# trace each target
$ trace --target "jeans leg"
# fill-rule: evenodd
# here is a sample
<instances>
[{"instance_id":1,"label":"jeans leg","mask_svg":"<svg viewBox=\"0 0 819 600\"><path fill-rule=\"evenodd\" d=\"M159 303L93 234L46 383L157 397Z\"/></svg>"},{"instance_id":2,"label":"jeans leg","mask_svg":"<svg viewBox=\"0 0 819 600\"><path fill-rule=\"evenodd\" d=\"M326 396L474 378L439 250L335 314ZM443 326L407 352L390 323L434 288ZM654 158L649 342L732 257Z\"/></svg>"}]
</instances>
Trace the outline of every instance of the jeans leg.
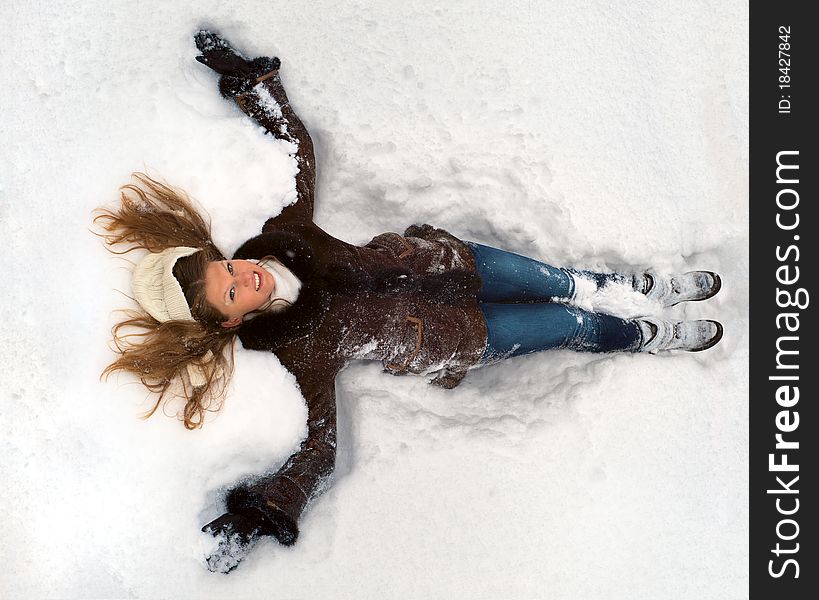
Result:
<instances>
[{"instance_id":1,"label":"jeans leg","mask_svg":"<svg viewBox=\"0 0 819 600\"><path fill-rule=\"evenodd\" d=\"M479 304L487 323L487 347L481 359L482 363L494 362L501 359L544 350L565 348L577 351L594 352L634 351L638 349L641 341L640 329L636 322L605 314L586 311L575 307L552 303L492 303L484 302Z\"/></svg>"},{"instance_id":2,"label":"jeans leg","mask_svg":"<svg viewBox=\"0 0 819 600\"><path fill-rule=\"evenodd\" d=\"M560 268L514 253L467 241L466 243L473 253L476 261L477 271L483 282L477 299L482 302L549 302L557 300L572 300L575 290L575 277L580 276L594 281L598 288L613 282L634 284L632 278L613 273L599 273Z\"/></svg>"}]
</instances>

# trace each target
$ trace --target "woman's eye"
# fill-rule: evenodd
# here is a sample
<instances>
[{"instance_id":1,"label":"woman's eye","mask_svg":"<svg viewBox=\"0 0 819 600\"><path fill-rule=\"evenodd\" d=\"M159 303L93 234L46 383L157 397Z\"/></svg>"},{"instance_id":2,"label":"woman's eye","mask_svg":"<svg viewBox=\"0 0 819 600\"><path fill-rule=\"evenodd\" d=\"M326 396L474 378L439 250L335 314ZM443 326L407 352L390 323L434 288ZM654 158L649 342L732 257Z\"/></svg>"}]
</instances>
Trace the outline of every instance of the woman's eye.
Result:
<instances>
[{"instance_id":1,"label":"woman's eye","mask_svg":"<svg viewBox=\"0 0 819 600\"><path fill-rule=\"evenodd\" d=\"M231 302L235 301L235 287L231 287L230 292L229 290L229 295Z\"/></svg>"},{"instance_id":2,"label":"woman's eye","mask_svg":"<svg viewBox=\"0 0 819 600\"><path fill-rule=\"evenodd\" d=\"M233 275L233 268L231 263L227 263L227 269L230 274Z\"/></svg>"}]
</instances>

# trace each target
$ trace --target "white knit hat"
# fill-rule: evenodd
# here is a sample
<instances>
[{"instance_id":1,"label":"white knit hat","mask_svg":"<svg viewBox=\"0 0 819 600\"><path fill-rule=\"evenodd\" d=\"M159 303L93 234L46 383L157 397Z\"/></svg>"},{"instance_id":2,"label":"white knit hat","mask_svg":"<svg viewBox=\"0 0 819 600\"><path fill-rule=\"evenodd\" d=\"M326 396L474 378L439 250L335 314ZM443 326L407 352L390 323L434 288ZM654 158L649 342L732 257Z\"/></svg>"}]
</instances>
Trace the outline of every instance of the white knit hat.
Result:
<instances>
[{"instance_id":1,"label":"white knit hat","mask_svg":"<svg viewBox=\"0 0 819 600\"><path fill-rule=\"evenodd\" d=\"M135 267L132 278L132 288L135 297L144 310L159 322L164 322L170 320L194 320L183 291L181 285L173 274L173 268L179 258L190 256L201 249L189 247L173 247L158 253L149 254Z\"/></svg>"},{"instance_id":2,"label":"white knit hat","mask_svg":"<svg viewBox=\"0 0 819 600\"><path fill-rule=\"evenodd\" d=\"M145 311L158 321L163 322L171 320L195 320L188 305L181 285L173 274L173 269L178 259L199 252L200 248L186 247L174 247L155 253L148 254L134 269L132 280L132 288L135 298ZM197 365L191 363L186 366L191 385L198 388L208 382L204 371ZM212 354L209 350L203 358L210 361Z\"/></svg>"}]
</instances>

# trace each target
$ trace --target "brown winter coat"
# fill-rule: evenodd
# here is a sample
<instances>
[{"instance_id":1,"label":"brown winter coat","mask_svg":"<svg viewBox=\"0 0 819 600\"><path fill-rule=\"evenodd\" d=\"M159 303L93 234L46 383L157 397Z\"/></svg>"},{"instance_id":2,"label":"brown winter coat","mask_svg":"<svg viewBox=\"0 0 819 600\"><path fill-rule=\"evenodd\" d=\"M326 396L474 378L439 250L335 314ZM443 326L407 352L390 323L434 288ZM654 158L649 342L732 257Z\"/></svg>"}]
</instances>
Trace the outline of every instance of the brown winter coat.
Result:
<instances>
[{"instance_id":1,"label":"brown winter coat","mask_svg":"<svg viewBox=\"0 0 819 600\"><path fill-rule=\"evenodd\" d=\"M223 95L235 98L240 107L274 136L298 144L297 202L266 222L261 235L247 241L233 258L256 259L273 254L301 279L303 286L296 303L281 313L260 315L240 326L239 336L245 348L272 351L295 377L308 407L308 434L300 448L279 470L233 491L228 498L228 511L256 516L261 513L281 543L293 543L298 535L297 521L310 499L319 494L334 468L336 441L335 377L350 360L363 359L380 360L388 372L395 374L411 373L432 375L432 383L448 388L458 385L470 367L477 364L486 346L486 324L476 298L480 284L472 254L467 245L445 231L427 226L411 226L403 235L385 232L360 248L327 234L312 221L315 175L313 149L309 134L291 109L278 75L250 88L245 81L223 76L220 84Z\"/></svg>"}]
</instances>

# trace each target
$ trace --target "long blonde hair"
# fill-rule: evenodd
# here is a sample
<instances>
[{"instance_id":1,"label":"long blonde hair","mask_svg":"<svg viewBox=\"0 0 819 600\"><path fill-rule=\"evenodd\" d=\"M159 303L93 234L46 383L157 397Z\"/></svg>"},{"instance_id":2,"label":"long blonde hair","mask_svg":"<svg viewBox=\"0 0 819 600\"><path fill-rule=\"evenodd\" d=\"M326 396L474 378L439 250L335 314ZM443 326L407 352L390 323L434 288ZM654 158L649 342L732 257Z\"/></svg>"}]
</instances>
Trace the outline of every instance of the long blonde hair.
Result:
<instances>
[{"instance_id":1,"label":"long blonde hair","mask_svg":"<svg viewBox=\"0 0 819 600\"><path fill-rule=\"evenodd\" d=\"M219 411L225 387L232 373L235 329L221 327L225 318L205 300L204 275L208 262L225 258L212 242L210 225L185 192L155 180L143 173L132 173L134 182L120 187L120 205L114 209L99 208L93 222L103 230L100 234L111 253L122 255L137 249L155 252L178 246L198 247L201 251L178 260L173 272L181 284L195 321L174 320L161 323L142 310L122 310L126 318L112 327L113 343L118 358L104 369L101 377L106 378L116 371L125 371L136 375L145 387L158 395L156 402L143 418L153 415L172 388L181 384L181 394L186 401L181 417L187 429L202 427L205 411ZM193 387L186 376L188 364L194 364L206 378L205 386Z\"/></svg>"}]
</instances>

